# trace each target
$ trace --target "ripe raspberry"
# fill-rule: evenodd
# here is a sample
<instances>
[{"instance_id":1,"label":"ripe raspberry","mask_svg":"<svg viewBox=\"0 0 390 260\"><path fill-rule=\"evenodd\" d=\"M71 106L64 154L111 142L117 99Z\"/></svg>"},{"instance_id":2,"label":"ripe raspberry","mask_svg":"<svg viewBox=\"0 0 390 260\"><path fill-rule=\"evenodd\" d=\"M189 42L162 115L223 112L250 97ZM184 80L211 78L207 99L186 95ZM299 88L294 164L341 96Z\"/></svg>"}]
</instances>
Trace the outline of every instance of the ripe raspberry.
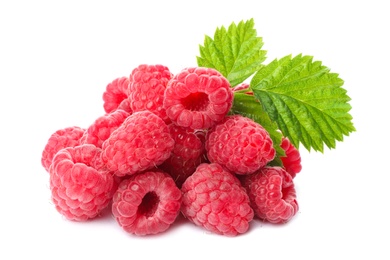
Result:
<instances>
[{"instance_id":1,"label":"ripe raspberry","mask_svg":"<svg viewBox=\"0 0 390 260\"><path fill-rule=\"evenodd\" d=\"M282 138L281 147L285 152L285 156L281 157L280 158L286 171L293 177L291 178L295 178L296 174L300 172L302 168L300 154L298 150L295 146L293 146L289 139L286 137Z\"/></svg>"},{"instance_id":2,"label":"ripe raspberry","mask_svg":"<svg viewBox=\"0 0 390 260\"><path fill-rule=\"evenodd\" d=\"M118 127L102 145L103 152L102 159L106 166L111 171L115 171L118 176L130 175L150 169L163 163L170 156L174 146L174 141L171 136L167 125L160 117L149 111L136 112L126 118L120 127Z\"/></svg>"},{"instance_id":3,"label":"ripe raspberry","mask_svg":"<svg viewBox=\"0 0 390 260\"><path fill-rule=\"evenodd\" d=\"M242 181L244 187L247 191L251 202L251 205L257 217L272 223L284 223L290 220L298 211L298 204L296 198L296 193L294 184L292 178L283 168L266 166L254 174L243 176Z\"/></svg>"},{"instance_id":4,"label":"ripe raspberry","mask_svg":"<svg viewBox=\"0 0 390 260\"><path fill-rule=\"evenodd\" d=\"M76 146L80 144L80 138L84 135L85 129L75 126L58 130L51 135L46 144L42 153L41 159L41 163L45 170L49 172L49 168L52 162L53 157L57 152L63 148Z\"/></svg>"},{"instance_id":5,"label":"ripe raspberry","mask_svg":"<svg viewBox=\"0 0 390 260\"><path fill-rule=\"evenodd\" d=\"M218 234L222 234L228 236L235 236L246 232L249 228L249 222L253 219L254 213L250 206L249 198L247 194L237 178L233 174L223 169L219 164L210 164L202 163L196 170L184 183L182 187L183 198L182 207L182 212L184 216L197 225L205 228L205 229Z\"/></svg>"},{"instance_id":6,"label":"ripe raspberry","mask_svg":"<svg viewBox=\"0 0 390 260\"><path fill-rule=\"evenodd\" d=\"M128 106L128 102L126 106L126 101L128 97L127 92L129 81L130 80L126 77L121 77L115 79L106 86L106 90L103 94L103 99L104 103L103 106L106 113L109 113L114 111L115 110L119 107L127 112L131 114L131 108Z\"/></svg>"},{"instance_id":7,"label":"ripe raspberry","mask_svg":"<svg viewBox=\"0 0 390 260\"><path fill-rule=\"evenodd\" d=\"M171 175L175 181L178 187L180 187L189 175L190 176L196 170L197 166L203 162L205 155L204 142L202 139L203 132L196 132L190 129L181 127L172 123L168 125L171 135L175 142L175 144L171 155L159 168L163 170Z\"/></svg>"},{"instance_id":8,"label":"ripe raspberry","mask_svg":"<svg viewBox=\"0 0 390 260\"><path fill-rule=\"evenodd\" d=\"M178 74L169 82L165 92L164 105L168 117L179 126L195 129L206 129L211 127L218 122L222 120L229 111L232 105L233 99L233 93L230 87L229 81L216 70L209 68L196 67L198 68L188 68L183 70Z\"/></svg>"},{"instance_id":9,"label":"ripe raspberry","mask_svg":"<svg viewBox=\"0 0 390 260\"><path fill-rule=\"evenodd\" d=\"M128 94L130 102L131 109L135 112L139 111L148 110L154 113L162 118L165 122L169 122L166 112L163 106L164 93L168 82L173 76L167 67L160 65L148 65L142 64L133 70L129 78L129 83Z\"/></svg>"},{"instance_id":10,"label":"ripe raspberry","mask_svg":"<svg viewBox=\"0 0 390 260\"><path fill-rule=\"evenodd\" d=\"M95 120L93 124L88 127L80 141L81 144L93 144L97 147L101 148L102 144L111 134L115 129L117 129L130 114L124 110L118 109L110 113L104 115Z\"/></svg>"},{"instance_id":11,"label":"ripe raspberry","mask_svg":"<svg viewBox=\"0 0 390 260\"><path fill-rule=\"evenodd\" d=\"M127 232L138 235L156 234L167 230L174 221L180 212L182 196L180 189L175 184L172 178L166 173L155 171L150 171L134 175L127 179L121 182L118 189L113 198L112 211L114 216L121 227Z\"/></svg>"},{"instance_id":12,"label":"ripe raspberry","mask_svg":"<svg viewBox=\"0 0 390 260\"><path fill-rule=\"evenodd\" d=\"M232 116L228 116L221 122L215 126L207 133L205 146L208 158L210 162L219 163L230 171L235 173L244 175L253 173L275 158L275 150L273 147L273 143L268 133L261 125L246 117L239 115L234 115Z\"/></svg>"},{"instance_id":13,"label":"ripe raspberry","mask_svg":"<svg viewBox=\"0 0 390 260\"><path fill-rule=\"evenodd\" d=\"M99 159L101 150L90 144L80 145L81 146L70 147L62 149L54 156L52 165L50 167L50 187L52 195L52 200L58 212L70 220L79 221L84 221L96 217L108 205L112 198L114 181L112 174L102 170L98 170Z\"/></svg>"}]
</instances>

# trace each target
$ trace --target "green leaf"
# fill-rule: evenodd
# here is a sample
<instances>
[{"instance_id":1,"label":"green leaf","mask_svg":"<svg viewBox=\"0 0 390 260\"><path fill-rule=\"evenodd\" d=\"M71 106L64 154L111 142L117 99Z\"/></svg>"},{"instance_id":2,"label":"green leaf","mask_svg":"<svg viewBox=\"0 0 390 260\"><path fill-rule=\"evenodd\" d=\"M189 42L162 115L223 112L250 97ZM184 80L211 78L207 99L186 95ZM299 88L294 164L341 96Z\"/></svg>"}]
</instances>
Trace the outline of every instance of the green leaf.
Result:
<instances>
[{"instance_id":1,"label":"green leaf","mask_svg":"<svg viewBox=\"0 0 390 260\"><path fill-rule=\"evenodd\" d=\"M293 144L298 148L300 142L308 151L312 148L317 151L323 152L324 144L329 148L335 148L336 141L342 141L344 135L348 135L355 130L352 121L352 117L349 113L351 107L349 103L350 99L346 91L342 86L345 82L335 73L331 73L329 68L325 67L318 61L313 61L313 57L299 55L293 58L289 55L278 60L276 59L266 66L262 67L253 77L250 84L255 96L261 103L264 109L268 114L272 120L276 122L283 135L288 137Z\"/></svg>"},{"instance_id":2,"label":"green leaf","mask_svg":"<svg viewBox=\"0 0 390 260\"><path fill-rule=\"evenodd\" d=\"M282 133L278 129L277 124L270 119L268 115L263 109L263 108L257 99L252 95L241 93L235 93L231 113L236 114L240 114L249 118L250 118L264 127L268 132L273 142L273 145L276 151L276 155L275 161L278 161L280 156L284 156L285 154L284 150L280 146L282 139ZM277 163L277 164L281 165L281 162Z\"/></svg>"},{"instance_id":3,"label":"green leaf","mask_svg":"<svg viewBox=\"0 0 390 260\"><path fill-rule=\"evenodd\" d=\"M214 35L214 39L208 36L205 36L204 45L200 45L200 56L197 57L198 66L213 68L219 71L223 76L227 78L231 85L233 87L241 83L259 69L266 57L266 51L262 50L263 42L261 37L257 37L257 33L254 27L254 20L251 19L246 22L242 21L237 25L233 23L226 29L225 27L217 28Z\"/></svg>"}]
</instances>

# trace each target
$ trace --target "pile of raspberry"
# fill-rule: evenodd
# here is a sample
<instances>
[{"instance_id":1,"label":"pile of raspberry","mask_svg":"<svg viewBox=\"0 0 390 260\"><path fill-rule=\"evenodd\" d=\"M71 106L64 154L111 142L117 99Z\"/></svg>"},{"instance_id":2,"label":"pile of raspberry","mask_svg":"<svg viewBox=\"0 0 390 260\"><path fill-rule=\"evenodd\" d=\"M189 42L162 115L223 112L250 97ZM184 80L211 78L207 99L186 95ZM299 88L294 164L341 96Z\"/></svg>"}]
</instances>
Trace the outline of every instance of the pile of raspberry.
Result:
<instances>
[{"instance_id":1,"label":"pile of raspberry","mask_svg":"<svg viewBox=\"0 0 390 260\"><path fill-rule=\"evenodd\" d=\"M250 222L255 219L277 224L288 222L299 211L293 179L301 170L301 158L299 152L285 136L282 140L281 146L285 153L281 160L284 166L271 166L276 155L275 148L269 134L262 126L251 119L231 112L235 91L246 86L232 88L227 79L214 69L199 67L185 68L174 76L166 66L142 64L134 69L128 77L117 78L108 84L102 96L104 113L87 128L73 126L58 130L50 136L42 152L41 163L50 176L51 198L57 211L70 221L87 221L98 217L104 209L109 208L118 225L128 233L136 235L149 235L164 232L173 224L180 214L195 225L217 234L235 236L247 232L250 228Z\"/></svg>"}]
</instances>

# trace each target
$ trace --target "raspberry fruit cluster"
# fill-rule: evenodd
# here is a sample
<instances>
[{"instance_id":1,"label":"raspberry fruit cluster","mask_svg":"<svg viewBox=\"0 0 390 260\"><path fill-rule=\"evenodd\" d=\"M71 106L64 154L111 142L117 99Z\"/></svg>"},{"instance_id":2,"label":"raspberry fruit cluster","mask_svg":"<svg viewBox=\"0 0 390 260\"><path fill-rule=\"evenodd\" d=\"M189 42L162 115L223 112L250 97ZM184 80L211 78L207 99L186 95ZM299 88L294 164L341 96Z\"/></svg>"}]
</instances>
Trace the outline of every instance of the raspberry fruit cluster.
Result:
<instances>
[{"instance_id":1,"label":"raspberry fruit cluster","mask_svg":"<svg viewBox=\"0 0 390 260\"><path fill-rule=\"evenodd\" d=\"M104 209L109 208L120 227L129 234L148 235L164 232L172 225L180 214L196 225L216 234L235 236L247 232L250 228L250 222L255 219L276 223L286 223L299 211L293 179L301 170L301 160L299 152L285 136L280 146L286 153L280 158L282 165L272 166L277 153L270 135L264 127L250 118L231 112L235 92L242 88L232 88L226 78L215 69L200 67L186 68L176 74L171 73L166 66L142 64L133 70L128 77L117 78L108 84L102 96L105 113L86 128L75 126L58 130L50 136L42 152L41 163L50 176L51 197L57 211L68 219L75 221L86 221L98 217Z\"/></svg>"}]
</instances>

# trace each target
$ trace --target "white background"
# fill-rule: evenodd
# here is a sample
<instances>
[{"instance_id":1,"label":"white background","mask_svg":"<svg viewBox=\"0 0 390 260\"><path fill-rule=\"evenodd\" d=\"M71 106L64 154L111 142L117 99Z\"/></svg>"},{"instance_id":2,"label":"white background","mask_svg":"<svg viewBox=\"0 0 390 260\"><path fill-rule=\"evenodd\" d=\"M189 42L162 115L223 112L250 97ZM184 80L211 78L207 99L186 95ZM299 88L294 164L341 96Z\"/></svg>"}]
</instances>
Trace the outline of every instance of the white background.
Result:
<instances>
[{"instance_id":1,"label":"white background","mask_svg":"<svg viewBox=\"0 0 390 260\"><path fill-rule=\"evenodd\" d=\"M0 198L1 202L0 225L0 259L31 259L48 257L52 259L208 259L302 259L308 257L312 259L390 259L389 245L390 235L388 150L390 146L387 124L388 116L389 63L388 12L384 1L207 1L0 1L0 137L1 161ZM88 127L96 118L104 113L102 95L107 84L117 77L128 76L132 69L142 63L167 65L174 74L183 68L196 65L196 56L206 34L212 36L216 27L254 18L258 35L263 37L264 49L268 51L266 63L289 54L311 55L340 75L351 99L353 121L357 131L338 143L335 149L320 153L301 150L303 169L295 179L300 210L293 220L285 225L274 225L253 221L248 233L234 238L211 234L181 219L166 232L156 236L136 237L123 232L107 210L101 218L85 223L68 222L56 212L50 200L49 179L40 162L42 150L49 136L56 130L70 126Z\"/></svg>"}]
</instances>

